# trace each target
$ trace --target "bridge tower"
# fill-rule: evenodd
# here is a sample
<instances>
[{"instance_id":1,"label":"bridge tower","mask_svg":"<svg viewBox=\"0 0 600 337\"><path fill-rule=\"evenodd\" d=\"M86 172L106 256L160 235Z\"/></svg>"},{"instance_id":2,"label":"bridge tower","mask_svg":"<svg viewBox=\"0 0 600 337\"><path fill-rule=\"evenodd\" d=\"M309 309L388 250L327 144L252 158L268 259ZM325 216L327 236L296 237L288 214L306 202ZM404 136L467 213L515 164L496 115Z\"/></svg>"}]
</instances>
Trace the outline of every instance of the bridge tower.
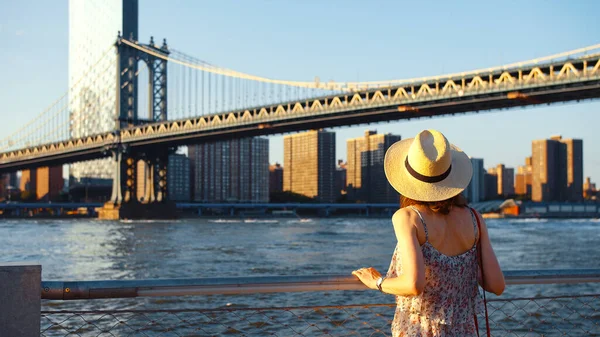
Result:
<instances>
[{"instance_id":1,"label":"bridge tower","mask_svg":"<svg viewBox=\"0 0 600 337\"><path fill-rule=\"evenodd\" d=\"M168 218L174 216L174 204L168 202L167 170L169 154L174 150L164 146L151 146L140 149L133 149L119 141L114 147L110 148L114 164L113 179L113 186L111 199L99 212L99 218L104 219L137 218ZM126 40L119 35L115 44L117 56L116 60L117 70L117 107L115 125L115 131L135 126L167 120L167 60L161 56L169 56L168 46L165 39L159 48L152 37L149 44L140 44L132 39ZM144 62L149 70L148 83L149 96L147 116L140 115L138 109L137 95L138 89L137 82L138 65L140 61ZM145 189L143 197L144 203L138 202L137 187L137 165L140 160L144 161L145 174ZM150 53L137 49L137 45L151 51Z\"/></svg>"}]
</instances>

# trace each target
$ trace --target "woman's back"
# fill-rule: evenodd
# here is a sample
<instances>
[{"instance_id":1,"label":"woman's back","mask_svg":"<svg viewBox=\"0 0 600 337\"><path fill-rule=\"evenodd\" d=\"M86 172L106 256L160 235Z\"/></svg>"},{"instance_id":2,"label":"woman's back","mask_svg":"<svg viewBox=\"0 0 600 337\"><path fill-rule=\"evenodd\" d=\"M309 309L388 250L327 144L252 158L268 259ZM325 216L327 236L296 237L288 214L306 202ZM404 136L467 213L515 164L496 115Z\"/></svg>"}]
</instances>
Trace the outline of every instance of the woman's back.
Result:
<instances>
[{"instance_id":1,"label":"woman's back","mask_svg":"<svg viewBox=\"0 0 600 337\"><path fill-rule=\"evenodd\" d=\"M478 235L475 215L467 208L455 207L449 214L444 215L411 206L401 211L413 212L417 222L417 236L421 247L425 269L425 286L422 294L415 296L397 296L397 308L392 327L393 336L476 336L474 314L483 309L483 303L477 289L477 255L476 244ZM401 258L398 247L394 252L387 276L392 277L402 274Z\"/></svg>"},{"instance_id":2,"label":"woman's back","mask_svg":"<svg viewBox=\"0 0 600 337\"><path fill-rule=\"evenodd\" d=\"M411 212L414 211L417 218L415 219L418 224L417 231L419 242L422 246L426 241L425 232L425 228L427 228L428 234L428 242L437 250L441 253L448 256L455 256L470 250L473 246L477 239L477 229L476 220L473 213L466 207L453 207L447 215L434 212L425 207L409 207ZM424 220L426 225L422 226Z\"/></svg>"}]
</instances>

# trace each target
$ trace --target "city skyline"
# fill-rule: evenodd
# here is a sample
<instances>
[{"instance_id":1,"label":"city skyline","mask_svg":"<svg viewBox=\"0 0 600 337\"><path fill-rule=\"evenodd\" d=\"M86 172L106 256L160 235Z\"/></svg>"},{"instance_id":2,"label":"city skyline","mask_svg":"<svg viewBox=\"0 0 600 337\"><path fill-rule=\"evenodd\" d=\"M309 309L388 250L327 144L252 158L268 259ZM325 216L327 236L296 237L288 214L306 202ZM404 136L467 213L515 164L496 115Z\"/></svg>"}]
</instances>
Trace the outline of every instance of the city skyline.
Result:
<instances>
[{"instance_id":1,"label":"city skyline","mask_svg":"<svg viewBox=\"0 0 600 337\"><path fill-rule=\"evenodd\" d=\"M175 201L232 202L272 202L270 192L293 192L323 202L323 193L333 186L333 194L326 191L328 202L340 201L345 202L394 203L398 193L379 193L375 199L369 196L374 191L392 190L384 176L377 168L382 165L384 153L391 144L401 139L401 135L378 134L373 130L365 130L363 137L344 140L349 150L355 154L353 159L341 160L335 152L335 132L324 130L312 130L287 137L288 161L300 163L291 166L292 174L288 163L268 163L269 140L263 137L243 138L227 141L210 142L191 147L190 156L180 153L170 155L167 183L172 189L170 193ZM464 193L470 202L503 198L515 198L540 202L555 201L579 202L595 193L595 181L581 175L583 143L581 139L552 135L543 139L531 139L531 153L518 168L508 167L502 163L485 163L485 158L470 158L473 165L473 178ZM63 181L57 177L58 167L41 167L35 170L25 170L20 178L15 174L4 174L3 186L19 187L20 191L35 195L40 200L59 200ZM147 191L146 172L140 161L137 167L138 184L137 189L137 198L144 203ZM323 190L320 183L329 181L328 187ZM338 181L340 172L344 178L343 182ZM321 139L320 135L328 135L327 139ZM280 177L272 176L276 170ZM310 155L319 152L319 157ZM360 193L361 186L367 189ZM240 148L243 143L246 150Z\"/></svg>"},{"instance_id":2,"label":"city skyline","mask_svg":"<svg viewBox=\"0 0 600 337\"><path fill-rule=\"evenodd\" d=\"M533 58L597 43L589 32L597 30L600 25L591 13L600 6L593 2L545 5L534 1L519 5L520 12L515 14L513 6L497 6L473 2L455 10L453 23L456 34L438 34L448 24L445 13L456 8L449 4L438 4L439 11L429 11L426 5L386 3L386 11L351 2L342 8L330 3L318 4L287 3L258 6L230 2L208 3L185 2L176 10L163 3L149 0L140 5L140 40L166 37L170 45L217 64L239 70L276 78L312 80L315 75L325 80L374 80L432 75L499 65ZM50 4L40 1L9 3L0 16L0 37L5 41L0 60L9 65L1 90L12 116L0 134L4 136L27 122L67 89L68 19L67 1ZM592 128L600 122L595 112L600 108L599 102L582 102L466 115L413 121L371 124L368 128L384 133L402 134L406 139L427 128L437 129L472 157L486 157L488 162L503 163L508 167L519 167L528 150L517 145L555 133L568 134L582 139L588 144L599 143L600 137ZM599 150L592 146L584 148L584 176L600 177ZM331 129L337 133L337 157L346 158L343 139L358 137L364 132L365 125ZM272 136L270 162L283 161L283 135ZM468 18L493 7L497 15L483 26ZM292 19L310 17L322 24L310 27L275 14L283 10L291 11ZM259 23L253 32L238 29L248 15L255 17ZM503 17L520 15L528 18L506 27ZM375 17L396 18L395 13L415 12L401 20L375 20ZM541 29L549 33L532 40L526 32L537 32ZM312 46L298 53L294 47L303 41ZM556 27L548 17L560 17L564 25ZM407 30L426 18L428 24L419 29ZM232 25L217 24L226 14ZM241 49L255 56L242 57ZM368 47L355 48L357 40ZM317 34L324 29L330 30L332 34ZM353 25L359 18L367 24ZM391 32L383 36L374 33L381 31ZM44 58L30 56L43 52ZM340 18L330 17L333 10ZM277 46L279 53L269 52ZM539 13L533 18L526 13Z\"/></svg>"},{"instance_id":3,"label":"city skyline","mask_svg":"<svg viewBox=\"0 0 600 337\"><path fill-rule=\"evenodd\" d=\"M524 166L529 158L529 161L532 155L531 150L531 143L539 139L530 139L528 143L524 147L529 150L529 154L522 158L521 159L521 163L515 166L514 167L501 162L490 162L485 155L477 157L469 155L469 157L476 159L483 159L486 164L484 166L486 173L488 169L496 169L499 165L503 165L507 169L514 169L513 175L516 176L518 174L517 169ZM282 161L273 161L270 157L269 159L270 165L278 164L282 167L286 167L285 166ZM336 150L336 161L339 160L343 161L344 163L348 163L348 158L339 156ZM581 140L585 142L585 140L578 137L572 135L568 135L565 140L570 140L574 139ZM370 133L377 134L376 129L364 129L362 134ZM550 139L553 137L559 137L555 135L546 135L545 137L541 137L540 140ZM594 176L587 175L583 175L582 183L585 181L586 177L591 177L592 181L594 181ZM346 146L346 142L355 139L355 138L346 138L341 140ZM330 131L331 129L327 127L326 131ZM268 146L272 146L271 142ZM583 160L584 164L585 166L585 160ZM297 134L296 132L291 134ZM336 142L338 141L336 138ZM583 157L585 158L585 154ZM360 138L362 137L355 137Z\"/></svg>"}]
</instances>

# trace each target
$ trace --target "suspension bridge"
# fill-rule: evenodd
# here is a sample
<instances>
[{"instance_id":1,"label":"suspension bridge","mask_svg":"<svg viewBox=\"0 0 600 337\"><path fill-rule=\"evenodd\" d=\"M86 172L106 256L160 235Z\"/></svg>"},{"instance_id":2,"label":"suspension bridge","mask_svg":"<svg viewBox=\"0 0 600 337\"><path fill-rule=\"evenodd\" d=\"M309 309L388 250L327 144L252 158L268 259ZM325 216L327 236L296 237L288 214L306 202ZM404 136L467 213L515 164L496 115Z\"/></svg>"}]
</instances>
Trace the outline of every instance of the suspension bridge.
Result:
<instances>
[{"instance_id":1,"label":"suspension bridge","mask_svg":"<svg viewBox=\"0 0 600 337\"><path fill-rule=\"evenodd\" d=\"M472 71L421 78L365 82L293 81L274 79L249 74L213 65L168 47L165 40L160 47L152 40L146 44L119 36L115 45L109 47L99 60L60 98L26 125L0 141L0 172L5 172L71 163L109 157L113 160L113 194L110 203L117 205L137 201L135 166L140 159L148 164L146 201L159 203L167 201L166 166L169 153L178 146L236 138L274 134L320 128L493 110L596 98L600 97L600 44L536 59Z\"/></svg>"}]
</instances>

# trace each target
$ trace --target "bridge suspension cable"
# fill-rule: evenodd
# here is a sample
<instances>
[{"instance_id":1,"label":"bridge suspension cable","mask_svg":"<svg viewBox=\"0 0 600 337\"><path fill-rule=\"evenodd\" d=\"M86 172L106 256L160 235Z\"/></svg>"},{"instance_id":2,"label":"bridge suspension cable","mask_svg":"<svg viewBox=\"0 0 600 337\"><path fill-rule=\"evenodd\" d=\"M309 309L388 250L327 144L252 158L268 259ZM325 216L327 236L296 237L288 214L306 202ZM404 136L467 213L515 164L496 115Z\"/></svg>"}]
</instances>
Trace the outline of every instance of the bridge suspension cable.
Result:
<instances>
[{"instance_id":1,"label":"bridge suspension cable","mask_svg":"<svg viewBox=\"0 0 600 337\"><path fill-rule=\"evenodd\" d=\"M170 56L166 57L158 52L151 50L153 55L162 55L165 60L178 60L178 62L167 62L168 68L168 103L169 119L171 120L222 112L249 109L270 104L278 104L286 101L310 99L317 96L340 93L341 91L328 90L323 88L289 86L267 82L263 82L241 77L227 76L228 72L219 71L219 68L197 58L175 51L170 50Z\"/></svg>"},{"instance_id":2,"label":"bridge suspension cable","mask_svg":"<svg viewBox=\"0 0 600 337\"><path fill-rule=\"evenodd\" d=\"M501 66L443 75L417 78L380 81L354 82L346 82L292 81L272 79L249 74L217 66L173 49L167 55L154 48L124 39L122 43L160 59L167 60L168 97L167 102L168 120L174 120L230 111L239 111L287 102L300 102L311 100L319 96L338 94L378 87L384 87L478 75L483 73L502 72L511 69L534 66L552 60L583 54L590 58L589 52L600 53L600 44L590 46L526 61L512 63ZM111 45L102 55L72 86L65 94L27 124L0 141L0 151L4 151L73 138L83 137L112 130L116 111L116 57L110 53L115 47ZM150 75L155 70L136 64L135 79L147 76L149 81L137 81L135 101L140 122L144 122L144 111L148 111L148 118L152 121L154 96ZM98 119L102 119L102 126L98 128Z\"/></svg>"},{"instance_id":3,"label":"bridge suspension cable","mask_svg":"<svg viewBox=\"0 0 600 337\"><path fill-rule=\"evenodd\" d=\"M76 80L69 90L68 90L50 105L26 124L14 132L0 140L0 149L7 150L31 146L43 143L53 142L66 139L70 137L70 125L78 120L86 118L85 116L71 116L71 110L74 100L78 99L79 91L84 86L93 86L110 69L114 69L110 52L115 50L113 45L101 53L101 56ZM105 67L99 72L99 67L104 62L110 65L110 67ZM88 80L93 76L94 81Z\"/></svg>"},{"instance_id":4,"label":"bridge suspension cable","mask_svg":"<svg viewBox=\"0 0 600 337\"><path fill-rule=\"evenodd\" d=\"M8 139L22 131L40 119L43 115L47 113L54 107L63 99L68 96L71 89L69 89L45 109L36 116L29 122L10 135L1 140L0 144L4 142ZM72 87L77 87L81 82L89 76L89 75L95 68L106 56L111 50L115 50L113 46L112 46L104 51L99 59L91 66L86 70L86 72L77 79Z\"/></svg>"},{"instance_id":5,"label":"bridge suspension cable","mask_svg":"<svg viewBox=\"0 0 600 337\"><path fill-rule=\"evenodd\" d=\"M197 63L190 62L190 57L173 49L169 56L154 51L142 45L123 39L123 43L144 52L171 62L213 74L266 83L296 87L318 89L341 90L356 90L365 88L405 84L413 82L419 82L465 75L470 74L478 74L484 72L489 72L502 71L507 69L525 66L585 53L594 50L600 51L600 44L593 45L547 56L524 61L511 63L496 67L485 68L464 72L460 72L441 75L407 79L397 79L378 81L348 82L337 82L331 81L322 83L317 79L311 82L305 81L293 81L273 79L249 74L217 66L204 62Z\"/></svg>"}]
</instances>

